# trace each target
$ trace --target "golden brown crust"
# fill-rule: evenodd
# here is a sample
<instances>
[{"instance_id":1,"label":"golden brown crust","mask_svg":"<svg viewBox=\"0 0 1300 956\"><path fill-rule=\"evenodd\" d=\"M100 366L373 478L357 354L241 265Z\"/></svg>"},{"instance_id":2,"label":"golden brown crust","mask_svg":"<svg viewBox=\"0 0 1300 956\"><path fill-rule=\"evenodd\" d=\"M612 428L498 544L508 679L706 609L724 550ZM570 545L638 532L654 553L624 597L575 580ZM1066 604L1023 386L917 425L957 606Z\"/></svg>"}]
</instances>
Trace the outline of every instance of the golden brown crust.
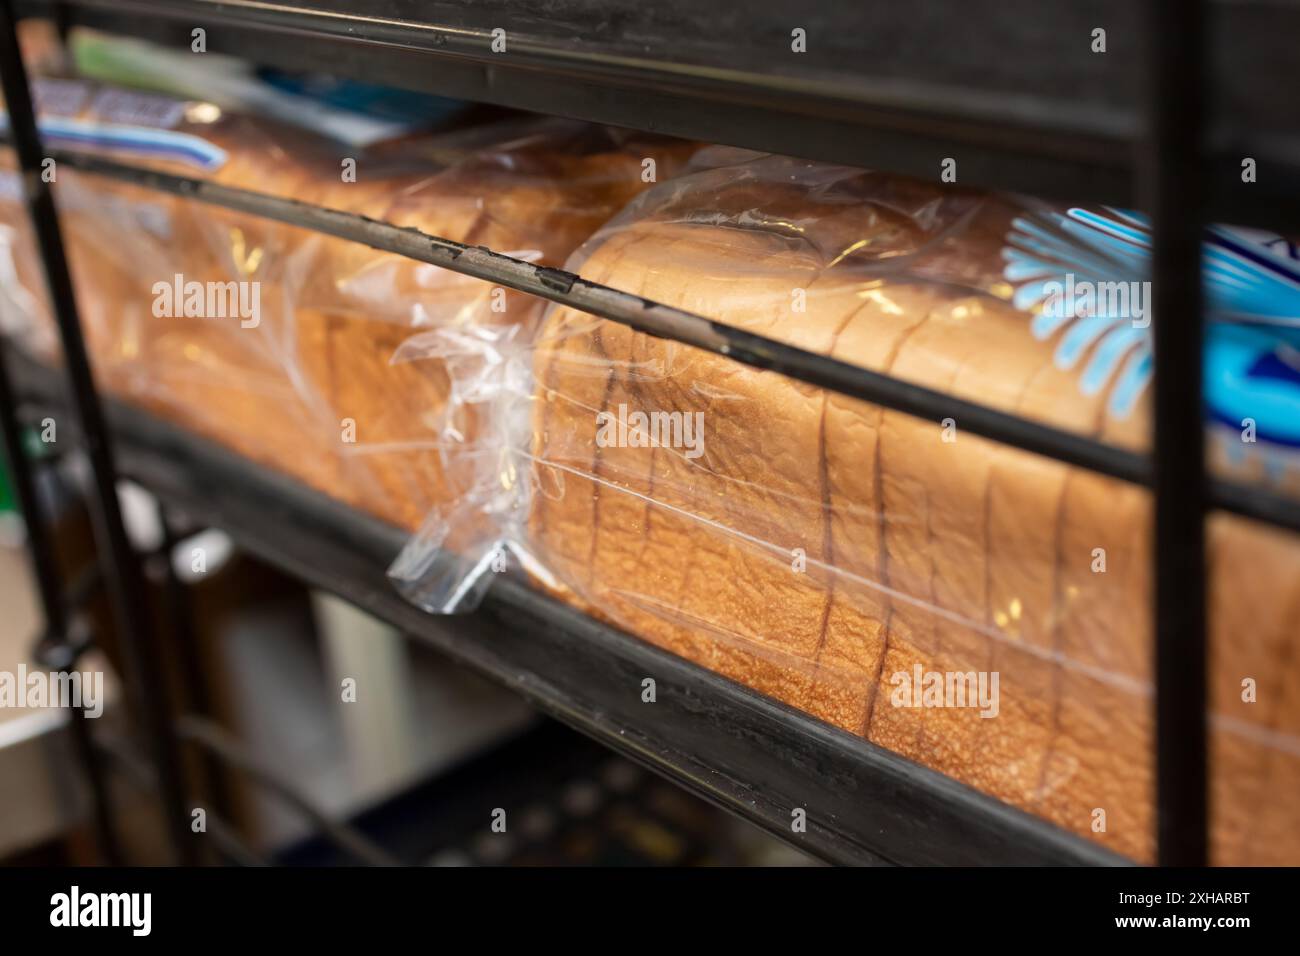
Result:
<instances>
[{"instance_id":1,"label":"golden brown crust","mask_svg":"<svg viewBox=\"0 0 1300 956\"><path fill-rule=\"evenodd\" d=\"M575 602L646 639L1139 860L1153 853L1148 495L1139 489L964 434L945 444L938 427L558 307L549 316L535 361L539 397L533 423L539 487L530 518L532 544ZM1052 361L1052 346L1028 334L1026 317L993 298L908 281L870 280L825 267L819 252L774 231L655 220L619 223L589 254L582 271L589 278L971 400L1107 440L1143 445L1148 407L1119 422ZM1225 669L1287 674L1296 667L1284 621L1294 621L1300 592L1295 541L1234 518L1211 522L1213 654ZM1274 799L1269 814L1251 814L1267 781L1295 782L1299 704L1278 686L1270 709L1247 709L1214 727L1215 753L1229 753L1215 771L1215 860L1221 863L1300 859L1293 814ZM597 447L595 415L622 405L641 410L705 412L706 454L693 465L672 449ZM1002 708L994 720L969 710L892 707L890 675L923 671L999 671ZM993 225L955 254L995 256L1006 220L992 209ZM780 187L771 206L752 188L741 202L793 221L803 216ZM1215 713L1232 715L1238 677L1218 676ZM809 570L792 574L793 548L805 549ZM791 310L794 288L806 290L807 312ZM1093 832L1098 809L1106 812L1106 832ZM1095 570L1096 549L1105 549L1106 571ZM897 222L875 223L896 241ZM1268 613L1245 612L1243 594Z\"/></svg>"}]
</instances>

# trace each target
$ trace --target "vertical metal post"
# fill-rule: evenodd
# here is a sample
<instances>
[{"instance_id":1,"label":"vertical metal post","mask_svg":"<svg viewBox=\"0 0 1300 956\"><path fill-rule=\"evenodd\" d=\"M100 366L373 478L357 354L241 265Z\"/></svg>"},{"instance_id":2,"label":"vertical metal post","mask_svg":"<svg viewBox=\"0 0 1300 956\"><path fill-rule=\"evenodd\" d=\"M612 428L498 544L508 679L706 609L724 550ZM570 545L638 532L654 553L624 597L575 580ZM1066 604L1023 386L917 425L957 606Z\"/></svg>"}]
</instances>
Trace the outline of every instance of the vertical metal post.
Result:
<instances>
[{"instance_id":1,"label":"vertical metal post","mask_svg":"<svg viewBox=\"0 0 1300 956\"><path fill-rule=\"evenodd\" d=\"M11 134L20 164L24 193L45 272L50 301L57 323L72 397L92 475L91 512L98 549L128 670L158 773L161 800L176 858L183 863L194 861L194 845L190 837L178 751L170 723L170 714L140 567L126 534L116 491L116 471L103 410L96 389L77 314L75 298L50 185L42 177L42 152L26 75L17 38L12 0L0 0L0 76L9 116Z\"/></svg>"},{"instance_id":2,"label":"vertical metal post","mask_svg":"<svg viewBox=\"0 0 1300 956\"><path fill-rule=\"evenodd\" d=\"M1204 6L1201 0L1147 0L1145 25L1149 74L1147 117L1149 139L1142 162L1144 199L1152 219L1155 371L1154 396L1156 784L1158 859L1161 865L1200 866L1207 862L1208 803L1206 742L1206 592L1204 427L1202 405L1203 327L1201 273L1203 215L1201 190L1204 44Z\"/></svg>"},{"instance_id":3,"label":"vertical metal post","mask_svg":"<svg viewBox=\"0 0 1300 956\"><path fill-rule=\"evenodd\" d=\"M69 621L54 544L48 535L37 497L35 484L30 465L23 447L15 396L9 379L4 349L0 346L0 431L18 510L24 521L27 533L27 548L45 620L45 640L66 644L69 637ZM72 708L69 727L77 754L85 773L90 795L98 850L102 859L110 865L121 865L121 852L112 821L112 809L100 760L95 751L84 709Z\"/></svg>"}]
</instances>

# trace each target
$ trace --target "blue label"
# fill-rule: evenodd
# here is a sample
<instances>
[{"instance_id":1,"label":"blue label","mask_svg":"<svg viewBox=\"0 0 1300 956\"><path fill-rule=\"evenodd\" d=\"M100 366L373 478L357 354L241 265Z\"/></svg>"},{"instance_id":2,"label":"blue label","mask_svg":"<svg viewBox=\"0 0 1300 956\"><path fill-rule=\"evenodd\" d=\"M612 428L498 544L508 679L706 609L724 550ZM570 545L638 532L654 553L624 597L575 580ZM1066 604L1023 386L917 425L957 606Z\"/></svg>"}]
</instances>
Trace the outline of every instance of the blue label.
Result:
<instances>
[{"instance_id":1,"label":"blue label","mask_svg":"<svg viewBox=\"0 0 1300 956\"><path fill-rule=\"evenodd\" d=\"M1066 213L1038 212L1016 218L1003 250L1004 276L1013 286L1012 304L1033 314L1029 329L1039 340L1057 339L1054 361L1062 369L1080 369L1080 390L1089 396L1108 388L1108 409L1117 417L1126 417L1151 381L1154 366L1149 274L1151 250L1149 223L1132 211L1072 208ZM1203 274L1207 311L1204 387L1208 418L1239 430L1252 421L1258 441L1300 447L1300 260L1295 245L1282 237L1261 231L1215 226L1207 229L1203 250Z\"/></svg>"}]
</instances>

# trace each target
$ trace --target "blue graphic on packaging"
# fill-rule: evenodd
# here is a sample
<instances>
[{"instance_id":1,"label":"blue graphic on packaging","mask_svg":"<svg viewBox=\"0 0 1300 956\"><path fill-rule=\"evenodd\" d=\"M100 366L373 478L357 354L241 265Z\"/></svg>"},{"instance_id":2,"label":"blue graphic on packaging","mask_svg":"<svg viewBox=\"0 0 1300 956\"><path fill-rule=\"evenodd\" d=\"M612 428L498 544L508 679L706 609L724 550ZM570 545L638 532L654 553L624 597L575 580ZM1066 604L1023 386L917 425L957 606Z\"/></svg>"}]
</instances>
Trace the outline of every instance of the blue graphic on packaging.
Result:
<instances>
[{"instance_id":1,"label":"blue graphic on packaging","mask_svg":"<svg viewBox=\"0 0 1300 956\"><path fill-rule=\"evenodd\" d=\"M1072 207L1067 213L1037 212L1016 218L1003 251L1004 278L1014 286L1013 305L1034 314L1029 326L1033 335L1043 341L1059 335L1053 359L1060 368L1070 370L1082 364L1080 387L1083 394L1095 395L1109 385L1108 408L1117 417L1128 416L1154 374L1149 281L1151 235L1148 220L1139 213L1108 208L1098 211ZM1204 363L1206 414L1209 419L1239 431L1247 419L1254 423L1258 441L1300 448L1300 255L1292 241L1266 232L1221 226L1208 227L1203 248L1204 295L1208 316Z\"/></svg>"}]
</instances>

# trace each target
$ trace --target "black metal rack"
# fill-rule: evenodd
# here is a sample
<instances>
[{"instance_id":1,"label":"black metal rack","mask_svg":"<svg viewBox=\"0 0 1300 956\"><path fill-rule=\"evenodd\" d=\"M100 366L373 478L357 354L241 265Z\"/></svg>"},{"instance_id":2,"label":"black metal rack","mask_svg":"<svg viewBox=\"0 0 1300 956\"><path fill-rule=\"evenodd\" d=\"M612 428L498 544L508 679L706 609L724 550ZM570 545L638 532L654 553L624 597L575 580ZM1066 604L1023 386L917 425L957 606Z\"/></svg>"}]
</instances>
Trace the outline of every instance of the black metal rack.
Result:
<instances>
[{"instance_id":1,"label":"black metal rack","mask_svg":"<svg viewBox=\"0 0 1300 956\"><path fill-rule=\"evenodd\" d=\"M508 105L934 177L944 157L959 156L961 182L1114 202L1142 201L1153 213L1157 364L1155 453L1148 459L840 363L553 271L353 216L85 157L60 158L93 172L331 233L516 288L907 413L937 420L954 413L977 434L1152 488L1156 499L1157 810L1161 863L1206 863L1204 512L1214 506L1300 530L1300 508L1289 500L1204 476L1200 386L1200 252L1201 226L1209 214L1260 224L1300 223L1293 197L1300 195L1299 105L1284 95L1296 66L1272 52L1300 11L1259 3L1146 2L1144 24L1120 1L1050 10L1017 2L944 2L921 14L907 8L865 13L840 4L809 4L793 22L773 3L746 4L744 24L679 1L650 8L623 0L569 0L522 12L503 2L418 4L396 0L330 0L308 7L240 0L77 0L71 16L146 36L204 26L211 45L295 66L311 66ZM245 546L318 586L329 588L519 690L561 718L785 837L793 805L808 807L807 850L845 862L1116 862L1109 853L577 614L510 581L497 582L481 616L451 623L422 614L393 595L381 571L399 544L399 534L136 412L110 405L114 439L126 471L163 496L231 531ZM31 174L26 179L99 498L110 499L116 467L81 337L48 186ZM24 171L37 170L42 156L8 15L0 26L5 93ZM132 571L123 568L108 581L135 652L135 683L151 687L149 636L131 626ZM168 804L179 808L174 745L162 700L145 709ZM621 685L648 673L673 690L648 728ZM129 566L116 505L101 502L100 549ZM777 61L796 26L826 52ZM55 403L58 392L27 368L24 394ZM1269 174L1245 189L1237 164L1252 155ZM1115 45L1093 55L1088 40L1099 25ZM927 17L946 17L962 31L927 31ZM492 29L507 30L507 53L490 52ZM491 643L474 639L475 627L500 622ZM1224 83L1202 96L1202 66Z\"/></svg>"}]
</instances>

